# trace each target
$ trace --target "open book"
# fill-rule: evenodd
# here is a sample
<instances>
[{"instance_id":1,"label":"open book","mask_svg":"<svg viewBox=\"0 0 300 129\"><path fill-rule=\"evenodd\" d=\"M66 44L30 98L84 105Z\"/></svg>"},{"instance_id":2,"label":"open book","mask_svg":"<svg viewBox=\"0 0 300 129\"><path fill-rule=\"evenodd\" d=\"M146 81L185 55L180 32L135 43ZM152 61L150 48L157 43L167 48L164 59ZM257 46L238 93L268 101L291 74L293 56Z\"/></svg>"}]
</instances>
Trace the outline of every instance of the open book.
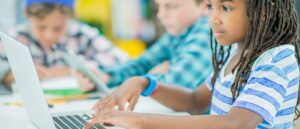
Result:
<instances>
[{"instance_id":1,"label":"open book","mask_svg":"<svg viewBox=\"0 0 300 129\"><path fill-rule=\"evenodd\" d=\"M67 76L65 77L59 77L45 80L41 81L41 85L43 89L46 94L58 95L67 96L74 95L78 95L85 94L79 90L79 84L76 78Z\"/></svg>"}]
</instances>

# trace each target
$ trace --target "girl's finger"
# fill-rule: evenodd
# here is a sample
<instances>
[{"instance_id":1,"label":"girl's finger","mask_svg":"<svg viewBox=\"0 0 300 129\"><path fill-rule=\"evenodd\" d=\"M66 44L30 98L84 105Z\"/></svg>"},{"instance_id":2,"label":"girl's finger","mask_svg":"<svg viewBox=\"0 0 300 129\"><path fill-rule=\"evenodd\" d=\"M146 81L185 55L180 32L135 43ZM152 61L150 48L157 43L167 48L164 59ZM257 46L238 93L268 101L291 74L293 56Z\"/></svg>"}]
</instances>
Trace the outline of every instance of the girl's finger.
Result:
<instances>
[{"instance_id":1,"label":"girl's finger","mask_svg":"<svg viewBox=\"0 0 300 129\"><path fill-rule=\"evenodd\" d=\"M92 128L95 124L103 122L98 118L93 118L95 119L92 119L89 121L87 123L84 128L84 129L88 129Z\"/></svg>"},{"instance_id":2,"label":"girl's finger","mask_svg":"<svg viewBox=\"0 0 300 129\"><path fill-rule=\"evenodd\" d=\"M108 121L105 121L104 119L105 119L109 118L107 117L111 115L108 115L112 113L111 110L105 109L103 111L98 114L98 116L102 116L103 117L103 120L102 122L100 121L96 121L97 123L103 123L104 126L106 126L110 127L115 126ZM102 118L98 118L100 117L96 118L97 119L102 119Z\"/></svg>"},{"instance_id":3,"label":"girl's finger","mask_svg":"<svg viewBox=\"0 0 300 129\"><path fill-rule=\"evenodd\" d=\"M105 100L105 102L99 102L97 103L97 107L95 107L95 112L98 113L102 111L103 110L107 109L111 110L116 106L116 102L113 100Z\"/></svg>"},{"instance_id":4,"label":"girl's finger","mask_svg":"<svg viewBox=\"0 0 300 129\"><path fill-rule=\"evenodd\" d=\"M122 97L123 98L119 98L117 102L118 106L119 106L119 110L123 111L127 110L125 108L126 101L127 103L128 101L126 98Z\"/></svg>"},{"instance_id":5,"label":"girl's finger","mask_svg":"<svg viewBox=\"0 0 300 129\"><path fill-rule=\"evenodd\" d=\"M99 112L103 107L107 102L108 104L108 100L109 101L107 97L103 98L103 99L98 101L93 108L93 110L96 110L94 111Z\"/></svg>"},{"instance_id":6,"label":"girl's finger","mask_svg":"<svg viewBox=\"0 0 300 129\"><path fill-rule=\"evenodd\" d=\"M115 101L114 100L109 102L105 105L104 105L102 109L100 110L113 110L116 105L117 105Z\"/></svg>"},{"instance_id":7,"label":"girl's finger","mask_svg":"<svg viewBox=\"0 0 300 129\"><path fill-rule=\"evenodd\" d=\"M111 101L112 101L110 96L107 96L103 98L97 102L93 108L94 110L98 111L102 109L103 109L103 107Z\"/></svg>"},{"instance_id":8,"label":"girl's finger","mask_svg":"<svg viewBox=\"0 0 300 129\"><path fill-rule=\"evenodd\" d=\"M132 97L129 102L128 109L128 111L133 111L137 102L139 97Z\"/></svg>"}]
</instances>

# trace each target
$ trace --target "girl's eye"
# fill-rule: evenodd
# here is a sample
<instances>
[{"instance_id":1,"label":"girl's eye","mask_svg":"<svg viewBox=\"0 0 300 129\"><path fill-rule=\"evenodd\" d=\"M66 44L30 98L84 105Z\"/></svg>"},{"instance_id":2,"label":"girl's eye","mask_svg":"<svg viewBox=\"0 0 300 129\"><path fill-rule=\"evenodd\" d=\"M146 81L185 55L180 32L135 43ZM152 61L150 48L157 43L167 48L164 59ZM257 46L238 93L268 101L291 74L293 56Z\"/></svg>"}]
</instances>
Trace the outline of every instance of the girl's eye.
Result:
<instances>
[{"instance_id":1,"label":"girl's eye","mask_svg":"<svg viewBox=\"0 0 300 129\"><path fill-rule=\"evenodd\" d=\"M226 12L228 12L232 10L232 8L231 7L223 6L223 10Z\"/></svg>"},{"instance_id":2,"label":"girl's eye","mask_svg":"<svg viewBox=\"0 0 300 129\"><path fill-rule=\"evenodd\" d=\"M208 4L207 6L209 10L212 10L213 8L212 4Z\"/></svg>"}]
</instances>

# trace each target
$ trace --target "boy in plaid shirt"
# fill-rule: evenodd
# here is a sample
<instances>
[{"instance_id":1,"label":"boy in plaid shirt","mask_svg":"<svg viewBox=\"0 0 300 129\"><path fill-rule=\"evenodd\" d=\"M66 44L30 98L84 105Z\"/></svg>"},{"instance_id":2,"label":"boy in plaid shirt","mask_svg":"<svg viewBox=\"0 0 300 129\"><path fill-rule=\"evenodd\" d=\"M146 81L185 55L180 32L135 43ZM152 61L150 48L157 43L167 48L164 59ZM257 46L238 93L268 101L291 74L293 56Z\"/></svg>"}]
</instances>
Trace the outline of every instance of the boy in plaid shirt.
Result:
<instances>
[{"instance_id":1,"label":"boy in plaid shirt","mask_svg":"<svg viewBox=\"0 0 300 129\"><path fill-rule=\"evenodd\" d=\"M166 32L153 46L137 59L129 61L120 65L105 70L106 74L104 81L108 82L109 87L117 86L127 79L133 76L143 75L148 73L153 74L157 81L164 83L179 85L194 89L206 79L204 78L211 73L212 69L209 39L210 28L208 24L208 19L205 15L207 2L204 0L192 0L186 1L178 0L174 1L170 0L154 0L158 6L158 12L157 16L161 23L165 27Z\"/></svg>"},{"instance_id":2,"label":"boy in plaid shirt","mask_svg":"<svg viewBox=\"0 0 300 129\"><path fill-rule=\"evenodd\" d=\"M80 56L84 63L84 64L96 69L99 67L103 68L109 66L115 65L128 59L127 54L119 49L113 46L110 41L99 35L97 30L79 22L72 20L73 12L74 0L26 0L26 6L25 13L30 23L18 26L13 30L9 31L9 34L21 42L28 46L35 62L38 74L41 80L62 76L67 76L71 74L71 68L66 63L60 53L61 51ZM0 74L0 78L5 86L10 87L13 78L2 46L1 45L0 62L1 60ZM80 89L83 91L89 91L94 89L93 84L87 80L80 80ZM78 73L77 76L83 76L82 74Z\"/></svg>"}]
</instances>

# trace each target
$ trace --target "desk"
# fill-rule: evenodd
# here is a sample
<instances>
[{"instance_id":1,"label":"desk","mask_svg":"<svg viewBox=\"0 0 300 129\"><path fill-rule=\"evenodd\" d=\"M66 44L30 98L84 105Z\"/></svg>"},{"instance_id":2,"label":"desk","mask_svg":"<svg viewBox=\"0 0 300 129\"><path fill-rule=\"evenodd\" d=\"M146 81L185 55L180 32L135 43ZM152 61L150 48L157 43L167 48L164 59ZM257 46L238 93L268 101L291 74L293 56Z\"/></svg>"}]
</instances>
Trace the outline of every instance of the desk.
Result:
<instances>
[{"instance_id":1,"label":"desk","mask_svg":"<svg viewBox=\"0 0 300 129\"><path fill-rule=\"evenodd\" d=\"M23 107L13 106L6 106L0 105L0 128L3 129L36 129L30 122L25 110ZM152 99L151 98L141 97L136 106L135 112L152 113L166 114L183 115L187 115L187 113L176 113L170 109L164 106ZM96 100L82 100L80 101L74 101L66 103L66 104L54 106L54 107L49 110L53 113L68 112L87 110L89 109L98 101ZM21 100L19 95L8 95L6 96L0 96L0 103L12 101L19 101ZM111 128L106 128L109 129L122 129L118 127L109 127Z\"/></svg>"}]
</instances>

